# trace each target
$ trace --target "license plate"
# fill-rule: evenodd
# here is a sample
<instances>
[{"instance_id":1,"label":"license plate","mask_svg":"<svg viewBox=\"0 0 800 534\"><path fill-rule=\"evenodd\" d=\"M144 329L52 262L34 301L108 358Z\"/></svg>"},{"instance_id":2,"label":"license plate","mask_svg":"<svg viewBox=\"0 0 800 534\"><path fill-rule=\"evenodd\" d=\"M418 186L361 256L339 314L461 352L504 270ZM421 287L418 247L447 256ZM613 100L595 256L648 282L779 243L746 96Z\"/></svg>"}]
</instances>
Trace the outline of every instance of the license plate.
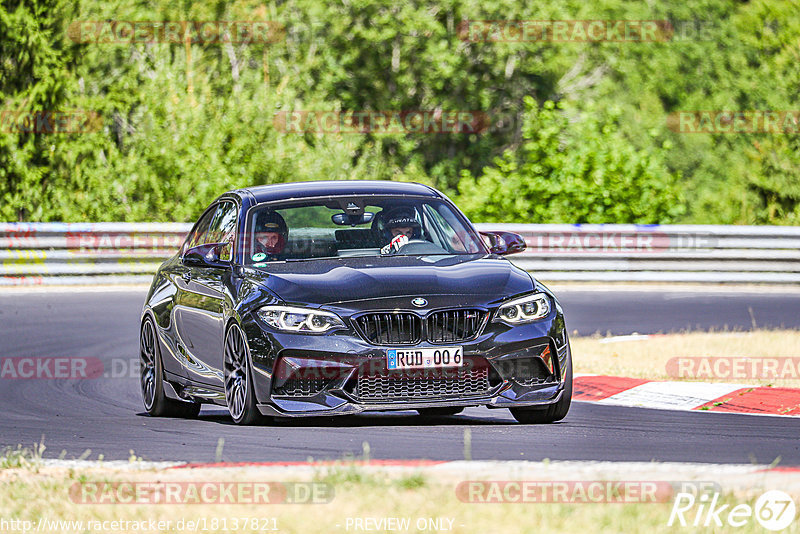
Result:
<instances>
[{"instance_id":1,"label":"license plate","mask_svg":"<svg viewBox=\"0 0 800 534\"><path fill-rule=\"evenodd\" d=\"M387 366L388 370L399 369L431 368L448 367L458 367L463 366L464 362L462 347L438 347L434 348L396 349L387 349Z\"/></svg>"}]
</instances>

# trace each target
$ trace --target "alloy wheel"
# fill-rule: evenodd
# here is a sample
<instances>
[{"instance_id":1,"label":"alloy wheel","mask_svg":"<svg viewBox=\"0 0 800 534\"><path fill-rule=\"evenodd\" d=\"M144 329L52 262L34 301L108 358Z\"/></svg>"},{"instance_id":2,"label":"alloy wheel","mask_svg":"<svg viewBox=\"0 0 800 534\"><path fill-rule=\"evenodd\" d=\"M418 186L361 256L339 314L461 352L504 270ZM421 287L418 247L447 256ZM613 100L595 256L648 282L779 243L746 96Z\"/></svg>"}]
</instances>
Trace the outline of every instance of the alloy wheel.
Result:
<instances>
[{"instance_id":1,"label":"alloy wheel","mask_svg":"<svg viewBox=\"0 0 800 534\"><path fill-rule=\"evenodd\" d=\"M143 325L140 336L140 382L145 408L150 411L154 405L156 389L156 377L155 360L156 356L155 347L156 342L154 329L151 321L146 320Z\"/></svg>"},{"instance_id":2,"label":"alloy wheel","mask_svg":"<svg viewBox=\"0 0 800 534\"><path fill-rule=\"evenodd\" d=\"M225 342L224 365L224 382L226 401L234 421L238 422L244 418L246 409L246 401L248 397L248 388L249 382L248 377L247 352L242 331L237 325L233 325L228 331Z\"/></svg>"}]
</instances>

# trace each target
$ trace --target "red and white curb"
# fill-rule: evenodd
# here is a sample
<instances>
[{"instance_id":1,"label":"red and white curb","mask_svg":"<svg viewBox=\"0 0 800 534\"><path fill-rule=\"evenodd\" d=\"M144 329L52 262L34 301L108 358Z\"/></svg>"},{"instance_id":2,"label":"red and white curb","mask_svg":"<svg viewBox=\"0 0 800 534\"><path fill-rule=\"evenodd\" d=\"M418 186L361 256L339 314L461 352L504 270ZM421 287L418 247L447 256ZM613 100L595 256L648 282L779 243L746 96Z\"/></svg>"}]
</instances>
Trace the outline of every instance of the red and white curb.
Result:
<instances>
[{"instance_id":1,"label":"red and white curb","mask_svg":"<svg viewBox=\"0 0 800 534\"><path fill-rule=\"evenodd\" d=\"M740 384L675 381L662 381L598 375L579 375L574 378L573 393L573 400L594 402L601 404L676 410L724 412L779 416L800 416L800 389L748 386Z\"/></svg>"}]
</instances>

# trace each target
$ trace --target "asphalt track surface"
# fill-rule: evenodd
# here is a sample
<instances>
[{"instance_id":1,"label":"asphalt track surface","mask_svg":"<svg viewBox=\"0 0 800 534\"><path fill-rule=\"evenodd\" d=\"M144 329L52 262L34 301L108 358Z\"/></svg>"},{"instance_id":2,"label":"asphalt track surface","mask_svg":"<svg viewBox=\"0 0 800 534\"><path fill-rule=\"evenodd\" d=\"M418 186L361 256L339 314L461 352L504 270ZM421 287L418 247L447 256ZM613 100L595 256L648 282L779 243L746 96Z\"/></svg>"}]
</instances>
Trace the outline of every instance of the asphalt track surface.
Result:
<instances>
[{"instance_id":1,"label":"asphalt track surface","mask_svg":"<svg viewBox=\"0 0 800 534\"><path fill-rule=\"evenodd\" d=\"M470 427L473 460L563 460L660 461L769 464L780 456L780 465L800 465L800 419L701 412L681 412L575 403L566 419L555 425L529 426L516 424L507 411L472 407L459 416L422 418L414 412L370 413L343 418L294 420L256 427L237 427L221 407L204 408L198 420L156 419L143 414L136 371L128 367L138 354L138 318L144 298L144 290L107 292L0 292L0 338L2 359L17 357L92 357L104 360L109 377L82 380L40 379L0 379L0 446L30 446L44 439L46 457L57 457L63 450L70 459L92 450L88 458L127 459L131 451L147 460L214 461L219 438L224 438L223 461L296 461L334 459L361 455L364 441L369 443L372 458L455 460L464 459L464 430ZM570 330L584 335L596 332L620 334L717 329L748 329L754 326L800 328L800 295L779 293L671 292L641 291L571 291L560 294Z\"/></svg>"}]
</instances>

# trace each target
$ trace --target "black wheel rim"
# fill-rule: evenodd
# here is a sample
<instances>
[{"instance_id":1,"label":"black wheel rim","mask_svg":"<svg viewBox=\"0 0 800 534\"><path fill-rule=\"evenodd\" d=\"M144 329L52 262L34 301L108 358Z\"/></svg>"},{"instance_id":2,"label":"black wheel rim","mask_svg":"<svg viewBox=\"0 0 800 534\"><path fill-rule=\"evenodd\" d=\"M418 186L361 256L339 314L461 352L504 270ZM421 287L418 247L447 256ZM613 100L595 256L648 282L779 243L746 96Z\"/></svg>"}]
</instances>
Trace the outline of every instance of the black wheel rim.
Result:
<instances>
[{"instance_id":1,"label":"black wheel rim","mask_svg":"<svg viewBox=\"0 0 800 534\"><path fill-rule=\"evenodd\" d=\"M147 410L152 409L155 397L156 381L155 360L156 356L155 349L155 333L151 322L148 319L143 325L140 338L140 382L144 404Z\"/></svg>"},{"instance_id":2,"label":"black wheel rim","mask_svg":"<svg viewBox=\"0 0 800 534\"><path fill-rule=\"evenodd\" d=\"M248 381L247 351L242 333L238 326L234 326L229 329L225 344L224 373L224 380L226 400L231 415L235 421L241 420L244 415L247 395Z\"/></svg>"}]
</instances>

